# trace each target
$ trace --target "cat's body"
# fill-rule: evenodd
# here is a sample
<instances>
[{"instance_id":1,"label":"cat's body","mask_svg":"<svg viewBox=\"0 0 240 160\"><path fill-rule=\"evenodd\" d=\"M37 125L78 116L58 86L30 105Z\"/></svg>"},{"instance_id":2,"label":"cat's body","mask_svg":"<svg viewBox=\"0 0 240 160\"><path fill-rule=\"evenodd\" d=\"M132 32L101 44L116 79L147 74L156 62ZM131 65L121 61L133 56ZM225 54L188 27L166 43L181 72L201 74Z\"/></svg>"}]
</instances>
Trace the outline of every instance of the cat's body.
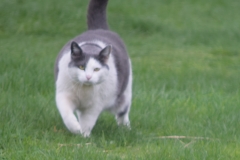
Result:
<instances>
[{"instance_id":1,"label":"cat's body","mask_svg":"<svg viewBox=\"0 0 240 160\"><path fill-rule=\"evenodd\" d=\"M89 4L88 15L88 30L67 43L60 52L57 58L55 66L56 98L57 107L67 128L73 133L89 136L93 127L98 117L102 111L107 110L113 113L116 117L118 124L122 124L130 127L129 117L128 119L131 104L132 90L132 80L131 63L124 44L120 38L116 33L109 31L106 19L106 8L108 0L91 0Z\"/></svg>"}]
</instances>

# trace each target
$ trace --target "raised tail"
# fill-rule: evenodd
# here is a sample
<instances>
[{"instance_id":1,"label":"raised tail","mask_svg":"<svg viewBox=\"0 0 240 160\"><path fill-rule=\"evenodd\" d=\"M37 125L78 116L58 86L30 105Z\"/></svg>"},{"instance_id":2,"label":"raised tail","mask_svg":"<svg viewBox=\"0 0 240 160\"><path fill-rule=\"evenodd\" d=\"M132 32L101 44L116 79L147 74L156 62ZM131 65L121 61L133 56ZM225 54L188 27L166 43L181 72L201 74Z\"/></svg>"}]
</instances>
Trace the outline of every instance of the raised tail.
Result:
<instances>
[{"instance_id":1,"label":"raised tail","mask_svg":"<svg viewBox=\"0 0 240 160\"><path fill-rule=\"evenodd\" d=\"M89 30L102 29L108 30L109 29L107 21L106 11L108 0L90 0L89 6L88 9L87 20L88 28Z\"/></svg>"}]
</instances>

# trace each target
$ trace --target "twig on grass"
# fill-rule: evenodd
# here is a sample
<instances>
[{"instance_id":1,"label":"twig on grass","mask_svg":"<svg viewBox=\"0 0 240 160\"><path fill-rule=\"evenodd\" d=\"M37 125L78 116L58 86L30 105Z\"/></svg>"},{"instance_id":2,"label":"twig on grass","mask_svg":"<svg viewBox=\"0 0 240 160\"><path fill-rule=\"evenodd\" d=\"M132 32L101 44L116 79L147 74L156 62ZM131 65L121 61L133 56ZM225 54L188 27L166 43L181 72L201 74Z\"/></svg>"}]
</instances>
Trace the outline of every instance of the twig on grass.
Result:
<instances>
[{"instance_id":1,"label":"twig on grass","mask_svg":"<svg viewBox=\"0 0 240 160\"><path fill-rule=\"evenodd\" d=\"M184 148L186 148L190 146L192 144L196 142L196 140L192 140L188 143L187 144L183 142L180 140L178 140L184 144Z\"/></svg>"},{"instance_id":2,"label":"twig on grass","mask_svg":"<svg viewBox=\"0 0 240 160\"><path fill-rule=\"evenodd\" d=\"M154 137L156 140L156 138L159 139L175 139L181 142L184 146L184 148L186 148L190 146L190 145L194 143L198 140L217 140L219 139L215 139L207 137L199 137L185 136L162 136L158 137ZM192 140L188 143L185 143L181 140L183 139L188 139Z\"/></svg>"},{"instance_id":3,"label":"twig on grass","mask_svg":"<svg viewBox=\"0 0 240 160\"><path fill-rule=\"evenodd\" d=\"M61 147L83 147L83 144L60 144L59 142L58 146ZM91 143L87 143L84 145L88 146L92 144Z\"/></svg>"},{"instance_id":4,"label":"twig on grass","mask_svg":"<svg viewBox=\"0 0 240 160\"><path fill-rule=\"evenodd\" d=\"M73 147L73 146L76 147L74 146L78 147L82 147L82 145L80 144L58 144L59 147L70 147L68 146Z\"/></svg>"},{"instance_id":5,"label":"twig on grass","mask_svg":"<svg viewBox=\"0 0 240 160\"><path fill-rule=\"evenodd\" d=\"M184 136L159 136L161 137L156 137L154 138L165 139L186 139L201 140L216 140L218 139L214 139L207 137L198 137Z\"/></svg>"}]
</instances>

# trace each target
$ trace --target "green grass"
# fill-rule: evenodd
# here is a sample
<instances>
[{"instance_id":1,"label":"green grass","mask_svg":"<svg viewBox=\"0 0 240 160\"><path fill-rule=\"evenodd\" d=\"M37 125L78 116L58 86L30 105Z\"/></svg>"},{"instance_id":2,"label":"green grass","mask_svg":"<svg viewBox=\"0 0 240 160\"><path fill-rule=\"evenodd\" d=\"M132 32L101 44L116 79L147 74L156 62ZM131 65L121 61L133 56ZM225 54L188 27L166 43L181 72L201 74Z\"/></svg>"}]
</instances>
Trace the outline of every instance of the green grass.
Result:
<instances>
[{"instance_id":1,"label":"green grass","mask_svg":"<svg viewBox=\"0 0 240 160\"><path fill-rule=\"evenodd\" d=\"M182 159L216 160L240 159L240 44L240 2L225 0L198 1L188 0L177 1L161 0L142 0L120 1L110 0L108 11L109 24L113 30L119 33L126 43L132 60L134 77L133 90L133 102L130 116L132 129L131 131L118 127L112 115L104 113L100 117L94 129L90 138L85 139L80 136L70 134L65 127L55 106L53 66L57 54L63 45L70 39L86 29L86 15L87 1L39 0L34 1L26 0L2 0L0 6L0 159L6 160L69 159L159 159L163 160ZM178 139L163 138L162 136L173 136L206 137L198 140L192 138Z\"/></svg>"}]
</instances>

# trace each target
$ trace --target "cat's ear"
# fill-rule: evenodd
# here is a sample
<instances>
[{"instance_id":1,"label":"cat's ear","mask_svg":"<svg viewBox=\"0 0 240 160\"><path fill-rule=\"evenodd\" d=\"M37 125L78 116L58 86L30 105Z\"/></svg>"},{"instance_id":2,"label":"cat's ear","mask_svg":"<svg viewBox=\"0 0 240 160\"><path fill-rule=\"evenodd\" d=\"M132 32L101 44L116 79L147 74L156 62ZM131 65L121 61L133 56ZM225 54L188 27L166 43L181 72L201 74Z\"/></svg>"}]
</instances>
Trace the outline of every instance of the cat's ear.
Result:
<instances>
[{"instance_id":1,"label":"cat's ear","mask_svg":"<svg viewBox=\"0 0 240 160\"><path fill-rule=\"evenodd\" d=\"M104 63L106 63L108 59L110 54L112 51L112 46L110 45L106 46L99 54L100 60Z\"/></svg>"},{"instance_id":2,"label":"cat's ear","mask_svg":"<svg viewBox=\"0 0 240 160\"><path fill-rule=\"evenodd\" d=\"M73 41L71 44L71 57L74 59L79 59L83 57L83 52L79 45L75 42Z\"/></svg>"}]
</instances>

